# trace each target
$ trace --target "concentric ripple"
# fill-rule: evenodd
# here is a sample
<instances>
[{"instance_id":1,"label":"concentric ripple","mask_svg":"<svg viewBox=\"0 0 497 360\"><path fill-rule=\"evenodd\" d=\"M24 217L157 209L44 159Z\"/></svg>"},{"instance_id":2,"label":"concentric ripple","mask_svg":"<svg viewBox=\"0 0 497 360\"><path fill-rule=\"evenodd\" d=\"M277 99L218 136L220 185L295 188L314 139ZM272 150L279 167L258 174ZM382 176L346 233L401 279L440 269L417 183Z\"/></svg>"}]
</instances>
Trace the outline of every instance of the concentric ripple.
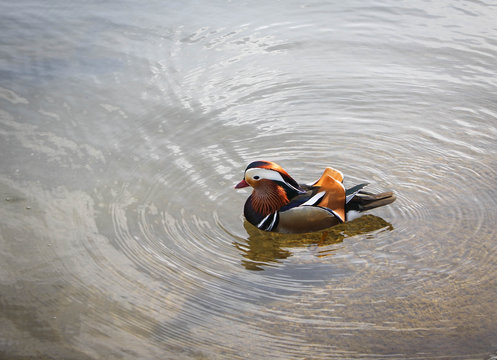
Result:
<instances>
[{"instance_id":1,"label":"concentric ripple","mask_svg":"<svg viewBox=\"0 0 497 360\"><path fill-rule=\"evenodd\" d=\"M483 3L423 2L423 6L386 1L380 4L222 3L89 4L85 7L34 5L29 3L0 4L0 20L7 25L0 53L0 151L3 155L0 179L0 294L0 355L12 358L48 358L227 359L352 358L457 359L484 358L496 350L495 300L497 175L496 43L495 10ZM310 183L329 165L345 173L345 187L368 181L370 192L395 191L397 201L348 223L318 233L286 235L261 232L243 220L242 211L250 191L233 189L249 162L262 159L278 162L299 182Z\"/></svg>"},{"instance_id":2,"label":"concentric ripple","mask_svg":"<svg viewBox=\"0 0 497 360\"><path fill-rule=\"evenodd\" d=\"M431 108L409 112L408 101L426 104L417 81L405 85L406 95L392 94L390 80L376 85L375 94L355 90L356 107L339 106L330 113L326 98L350 97L350 90L336 80L332 89L283 71L268 73L263 67L240 69L238 63L243 57L269 53L271 36L266 36L260 45L228 62L181 69L181 88L170 85L168 96L180 102L183 109L164 109L142 122L133 134L119 141L130 149L145 147L148 152L138 152L130 157L138 159L133 168L140 182L122 184L115 198L110 199L116 244L140 270L168 284L166 288L184 300L175 320L190 329L175 335L181 343L196 332L197 346L207 351L205 344L221 342L223 351L240 339L225 337L227 328L216 326L220 323L258 340L262 352L299 355L302 347L315 339L319 344L319 353L335 352L346 357L362 336L374 338L377 332L388 333L384 343L404 348L396 339L397 333L448 334L455 322L444 319L448 310L460 302L450 302L423 321L423 315L410 312L391 313L390 308L399 308L390 298L410 306L431 307L448 293L457 291L463 300L472 294L467 284L493 282L488 273L482 274L480 269L496 267L487 240L497 234L487 219L493 216L488 207L489 178L495 177L492 158L485 154L494 139L474 131L476 120L496 131L484 116L469 123L461 120L455 133L445 131L452 119L442 117L439 125L433 126L428 115ZM318 177L324 166L333 166L346 173L346 186L368 181L372 191L394 190L398 197L397 203L327 233L287 236L265 234L244 223L241 214L247 192L234 192L233 185L240 179L247 162L261 158L278 161L299 181L309 182ZM185 39L179 33L170 61L174 63L190 52L192 44L204 46L206 51L229 51L246 29L231 34L206 28ZM340 338L342 347L330 347L320 333L324 331L328 336ZM373 100L375 108L390 107L388 118L378 111L371 113ZM172 334L161 327L158 337L166 342ZM371 306L393 320L370 315ZM474 128L469 139L457 135L466 131L465 127ZM430 292L434 295L427 299L424 292ZM477 258L480 271L474 271ZM441 104L450 109L452 102ZM252 274L243 270L259 270Z\"/></svg>"}]
</instances>

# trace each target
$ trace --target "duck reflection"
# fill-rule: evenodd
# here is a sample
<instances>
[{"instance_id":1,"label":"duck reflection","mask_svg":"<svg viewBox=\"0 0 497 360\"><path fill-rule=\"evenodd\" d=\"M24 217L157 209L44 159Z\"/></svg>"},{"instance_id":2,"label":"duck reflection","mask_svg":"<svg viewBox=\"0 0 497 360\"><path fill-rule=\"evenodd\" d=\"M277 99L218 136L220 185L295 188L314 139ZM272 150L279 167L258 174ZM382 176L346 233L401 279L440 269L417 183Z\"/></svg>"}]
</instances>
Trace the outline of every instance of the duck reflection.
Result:
<instances>
[{"instance_id":1,"label":"duck reflection","mask_svg":"<svg viewBox=\"0 0 497 360\"><path fill-rule=\"evenodd\" d=\"M233 243L241 251L244 258L242 265L249 270L264 270L263 266L270 266L276 264L292 255L290 248L305 247L313 246L318 247L340 243L342 242L344 238L371 233L381 230L393 230L393 226L382 218L372 215L365 215L359 218L327 229L319 232L299 234L284 234L262 231L247 221L244 222L244 226L248 234L248 238L245 243ZM315 256L327 256L333 254L330 251L322 252L317 251Z\"/></svg>"}]
</instances>

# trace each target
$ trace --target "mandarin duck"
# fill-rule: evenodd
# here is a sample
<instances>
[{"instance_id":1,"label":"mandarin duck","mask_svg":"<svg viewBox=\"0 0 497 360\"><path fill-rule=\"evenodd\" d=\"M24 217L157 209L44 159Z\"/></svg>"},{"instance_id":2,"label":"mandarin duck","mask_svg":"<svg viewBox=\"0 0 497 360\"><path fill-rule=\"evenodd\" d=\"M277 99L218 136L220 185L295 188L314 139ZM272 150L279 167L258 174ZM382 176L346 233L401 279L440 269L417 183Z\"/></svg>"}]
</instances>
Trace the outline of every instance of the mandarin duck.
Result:
<instances>
[{"instance_id":1,"label":"mandarin duck","mask_svg":"<svg viewBox=\"0 0 497 360\"><path fill-rule=\"evenodd\" d=\"M246 201L244 208L244 215L247 221L261 230L285 233L298 233L319 231L352 219L351 215L392 203L396 198L392 192L373 194L362 190L368 183L360 184L346 190L342 183L344 175L339 171L327 166L319 180L309 185L297 183L283 168L274 162L266 161L256 161L249 164L245 170L243 179L234 187L237 189L251 186L253 191Z\"/></svg>"}]
</instances>

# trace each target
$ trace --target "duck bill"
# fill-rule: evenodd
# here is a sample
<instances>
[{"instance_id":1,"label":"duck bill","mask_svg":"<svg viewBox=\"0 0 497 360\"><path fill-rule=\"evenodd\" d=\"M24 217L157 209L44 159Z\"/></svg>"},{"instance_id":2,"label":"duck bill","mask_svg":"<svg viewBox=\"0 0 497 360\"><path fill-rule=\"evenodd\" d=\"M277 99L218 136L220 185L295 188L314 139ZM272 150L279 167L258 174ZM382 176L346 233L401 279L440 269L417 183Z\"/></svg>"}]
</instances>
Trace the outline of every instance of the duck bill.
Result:
<instances>
[{"instance_id":1,"label":"duck bill","mask_svg":"<svg viewBox=\"0 0 497 360\"><path fill-rule=\"evenodd\" d=\"M238 189L250 186L245 180L244 178L243 180L238 183L235 187L235 189Z\"/></svg>"}]
</instances>

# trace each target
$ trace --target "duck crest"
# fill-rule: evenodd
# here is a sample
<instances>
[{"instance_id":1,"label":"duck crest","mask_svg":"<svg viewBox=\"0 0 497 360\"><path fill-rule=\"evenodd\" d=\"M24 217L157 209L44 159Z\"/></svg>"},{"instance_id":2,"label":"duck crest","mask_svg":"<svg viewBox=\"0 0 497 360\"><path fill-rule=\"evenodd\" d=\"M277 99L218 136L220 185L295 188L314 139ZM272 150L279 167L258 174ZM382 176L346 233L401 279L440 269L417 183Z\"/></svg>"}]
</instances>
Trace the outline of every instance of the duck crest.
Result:
<instances>
[{"instance_id":1,"label":"duck crest","mask_svg":"<svg viewBox=\"0 0 497 360\"><path fill-rule=\"evenodd\" d=\"M360 184L348 189L343 186L343 174L339 171L329 167L325 169L321 177L312 184L299 184L284 170L278 165L269 161L256 161L249 164L245 170L244 177L234 188L238 189L250 186L254 189L244 205L244 216L247 221L261 230L288 233L298 233L319 231L344 222L351 219L350 214L359 213L392 203L396 197L392 192L374 194L361 190L368 184Z\"/></svg>"},{"instance_id":2,"label":"duck crest","mask_svg":"<svg viewBox=\"0 0 497 360\"><path fill-rule=\"evenodd\" d=\"M278 210L285 205L289 204L289 200L286 191L280 186L269 180L261 180L259 186L252 192L251 201L252 208L258 213L264 216L266 216Z\"/></svg>"}]
</instances>

